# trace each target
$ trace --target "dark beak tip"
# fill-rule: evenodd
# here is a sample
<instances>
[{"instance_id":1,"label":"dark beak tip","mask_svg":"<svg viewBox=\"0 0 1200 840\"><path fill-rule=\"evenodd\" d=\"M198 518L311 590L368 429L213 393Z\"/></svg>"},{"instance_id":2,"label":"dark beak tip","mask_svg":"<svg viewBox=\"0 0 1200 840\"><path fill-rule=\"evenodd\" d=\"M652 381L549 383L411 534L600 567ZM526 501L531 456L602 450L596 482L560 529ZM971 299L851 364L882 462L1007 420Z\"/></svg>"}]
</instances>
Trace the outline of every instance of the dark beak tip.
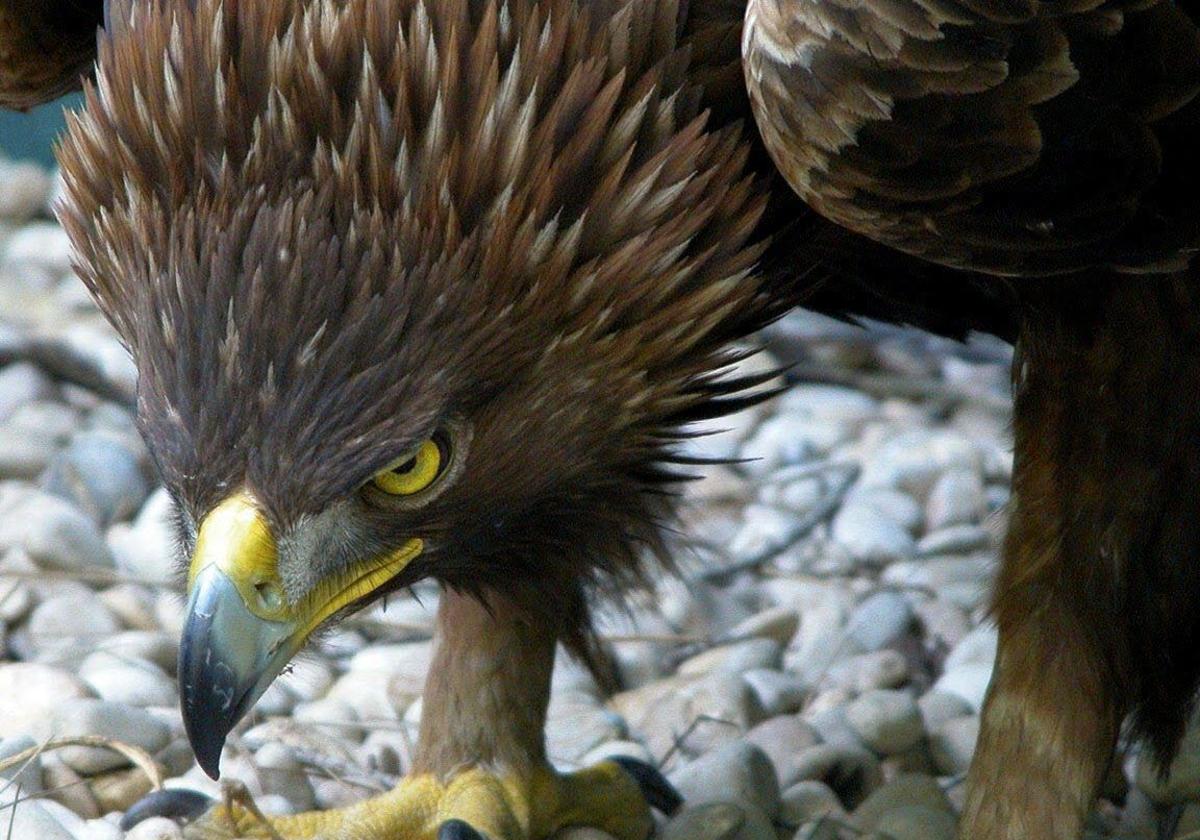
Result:
<instances>
[{"instance_id":1,"label":"dark beak tip","mask_svg":"<svg viewBox=\"0 0 1200 840\"><path fill-rule=\"evenodd\" d=\"M197 754L197 761L202 770L212 779L215 781L220 779L219 758L219 752L216 758L210 757L203 759Z\"/></svg>"},{"instance_id":2,"label":"dark beak tip","mask_svg":"<svg viewBox=\"0 0 1200 840\"><path fill-rule=\"evenodd\" d=\"M219 779L220 773L219 767L220 759L228 730L210 717L205 716L203 712L190 714L185 704L184 723L188 740L198 764L209 777L215 780Z\"/></svg>"}]
</instances>

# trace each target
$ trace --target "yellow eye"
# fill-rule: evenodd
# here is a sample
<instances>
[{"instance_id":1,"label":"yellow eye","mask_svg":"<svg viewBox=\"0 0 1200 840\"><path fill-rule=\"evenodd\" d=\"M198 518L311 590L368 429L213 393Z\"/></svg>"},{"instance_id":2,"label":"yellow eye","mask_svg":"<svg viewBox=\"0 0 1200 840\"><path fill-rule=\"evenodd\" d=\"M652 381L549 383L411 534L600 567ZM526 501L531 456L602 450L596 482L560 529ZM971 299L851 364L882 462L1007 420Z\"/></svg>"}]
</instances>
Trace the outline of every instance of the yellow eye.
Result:
<instances>
[{"instance_id":1,"label":"yellow eye","mask_svg":"<svg viewBox=\"0 0 1200 840\"><path fill-rule=\"evenodd\" d=\"M415 494L426 488L436 480L442 471L442 452L437 443L432 440L427 440L420 445L415 454L392 467L376 475L372 480L373 486L388 494L398 496L406 496Z\"/></svg>"}]
</instances>

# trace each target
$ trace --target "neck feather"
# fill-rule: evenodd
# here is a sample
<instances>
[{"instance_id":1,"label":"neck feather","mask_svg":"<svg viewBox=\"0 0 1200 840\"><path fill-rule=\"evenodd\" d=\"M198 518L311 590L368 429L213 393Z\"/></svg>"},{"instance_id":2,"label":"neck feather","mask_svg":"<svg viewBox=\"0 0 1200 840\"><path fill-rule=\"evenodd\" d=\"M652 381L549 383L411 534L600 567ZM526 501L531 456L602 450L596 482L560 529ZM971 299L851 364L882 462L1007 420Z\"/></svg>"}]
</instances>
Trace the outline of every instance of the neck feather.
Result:
<instances>
[{"instance_id":1,"label":"neck feather","mask_svg":"<svg viewBox=\"0 0 1200 840\"><path fill-rule=\"evenodd\" d=\"M424 693L422 718L414 772L447 777L471 765L528 773L545 763L544 730L556 644L554 634L517 610L511 602L498 595L489 595L487 608L473 597L446 589L442 596L438 612L434 654Z\"/></svg>"}]
</instances>

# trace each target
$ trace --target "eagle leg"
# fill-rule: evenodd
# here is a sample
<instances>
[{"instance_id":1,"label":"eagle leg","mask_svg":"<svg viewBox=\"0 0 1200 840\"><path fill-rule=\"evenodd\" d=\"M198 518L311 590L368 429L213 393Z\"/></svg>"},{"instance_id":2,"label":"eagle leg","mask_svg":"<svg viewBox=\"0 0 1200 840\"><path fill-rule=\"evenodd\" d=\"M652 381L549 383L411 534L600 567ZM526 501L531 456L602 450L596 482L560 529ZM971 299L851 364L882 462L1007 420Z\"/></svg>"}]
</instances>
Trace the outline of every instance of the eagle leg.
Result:
<instances>
[{"instance_id":1,"label":"eagle leg","mask_svg":"<svg viewBox=\"0 0 1200 840\"><path fill-rule=\"evenodd\" d=\"M1013 512L992 608L1000 631L996 666L983 710L980 737L969 776L961 840L1078 840L1113 759L1119 733L1128 715L1133 736L1145 739L1160 768L1169 763L1184 729L1200 675L1200 621L1193 603L1200 580L1200 530L1195 523L1200 504L1200 406L1195 396L1200 386L1199 296L1193 278L1127 280L1092 277L1086 287L1038 293L1069 295L1075 310L1029 296L1015 363Z\"/></svg>"},{"instance_id":2,"label":"eagle leg","mask_svg":"<svg viewBox=\"0 0 1200 840\"><path fill-rule=\"evenodd\" d=\"M654 827L649 803L669 812L682 804L678 795L654 768L631 759L612 759L572 773L557 773L546 759L543 733L556 645L555 634L499 595L488 595L486 607L474 597L447 590L441 598L433 658L424 694L421 731L412 774L391 791L343 809L311 812L262 820L247 803L218 804L184 829L187 840L232 840L236 838L314 840L544 840L566 825L598 828L620 840L646 840Z\"/></svg>"}]
</instances>

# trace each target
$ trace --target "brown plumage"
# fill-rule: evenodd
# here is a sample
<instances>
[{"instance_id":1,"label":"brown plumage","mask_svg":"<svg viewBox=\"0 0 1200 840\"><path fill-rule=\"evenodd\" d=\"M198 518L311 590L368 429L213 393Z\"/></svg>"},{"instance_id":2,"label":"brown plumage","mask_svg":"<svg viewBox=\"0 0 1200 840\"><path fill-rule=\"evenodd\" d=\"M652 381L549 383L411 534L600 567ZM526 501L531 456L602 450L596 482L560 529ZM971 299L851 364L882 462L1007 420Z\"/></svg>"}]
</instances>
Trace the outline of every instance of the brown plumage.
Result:
<instances>
[{"instance_id":1,"label":"brown plumage","mask_svg":"<svg viewBox=\"0 0 1200 840\"><path fill-rule=\"evenodd\" d=\"M80 249L82 276L139 361L140 422L168 486L195 522L233 485L250 485L280 531L344 498L446 417L463 416L472 426L469 463L454 487L420 513L421 530L445 546L411 568L474 589L503 588L577 633L585 627L578 586L591 578L630 576L641 543L655 544L672 480L670 445L687 420L714 413L746 383L715 384L715 376L733 360L727 344L769 321L780 306L750 271L762 249L747 245L764 203L746 174L737 129L707 132L693 91L682 88L685 56L673 52L674 8L642 4L593 23L559 5L444 3L434 15L421 3L352 4L275 2L224 7L212 1L178 17L136 11L100 54L100 83L66 139L61 158L73 200L62 218ZM390 512L372 522L371 545L412 529L412 518Z\"/></svg>"},{"instance_id":2,"label":"brown plumage","mask_svg":"<svg viewBox=\"0 0 1200 840\"><path fill-rule=\"evenodd\" d=\"M841 0L750 0L747 10L746 77L763 139L788 182L820 213L846 227L901 250L948 265L1011 275L1061 274L1092 267L1153 271L1185 266L1200 235L1200 195L1192 183L1196 91L1200 89L1200 35L1188 3L1148 0L1020 0L1005 2L906 0L854 3Z\"/></svg>"},{"instance_id":3,"label":"brown plumage","mask_svg":"<svg viewBox=\"0 0 1200 840\"><path fill-rule=\"evenodd\" d=\"M359 603L427 575L488 600L498 636L480 648L512 661L497 676L471 650L465 629L492 625L457 595L443 604L440 663L427 691L418 766L445 778L462 765L537 766L550 650L558 637L587 652L589 591L636 580L668 517L687 423L740 406L753 382L718 383L730 344L798 302L839 315L883 317L957 335L982 328L1017 342L1015 505L995 602L1001 648L970 783L962 836L971 840L1076 840L1127 716L1163 759L1173 753L1200 679L1200 622L1189 600L1200 584L1194 517L1200 462L1190 455L1200 420L1189 394L1200 382L1193 254L1200 237L1194 155L1200 70L1200 9L1163 0L716 0L586 3L277 0L175 4L117 2L93 89L61 152L70 197L62 216L79 250L81 273L139 361L139 422L181 513L181 539L190 550L202 519L234 489L244 488L269 522L288 599L417 533L429 546L412 564ZM461 451L445 486L419 506L384 501L362 490L374 474L441 428ZM15 90L13 71L0 63L0 90Z\"/></svg>"}]
</instances>

